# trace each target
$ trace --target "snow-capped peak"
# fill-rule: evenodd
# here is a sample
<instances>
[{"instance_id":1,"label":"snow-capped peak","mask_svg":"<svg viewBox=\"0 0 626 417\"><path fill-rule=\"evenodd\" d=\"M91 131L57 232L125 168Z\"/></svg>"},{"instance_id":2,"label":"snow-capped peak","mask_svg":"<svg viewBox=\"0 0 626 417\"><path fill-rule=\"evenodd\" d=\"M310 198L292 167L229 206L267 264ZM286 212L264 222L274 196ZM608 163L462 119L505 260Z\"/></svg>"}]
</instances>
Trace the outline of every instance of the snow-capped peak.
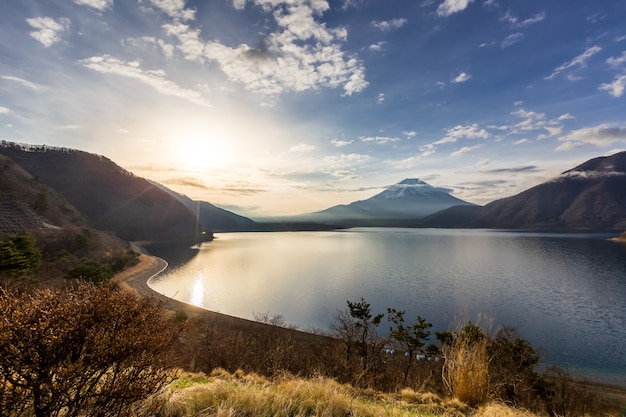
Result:
<instances>
[{"instance_id":1,"label":"snow-capped peak","mask_svg":"<svg viewBox=\"0 0 626 417\"><path fill-rule=\"evenodd\" d=\"M423 181L417 178L408 178L387 188L382 192L371 198L380 199L394 199L413 196L429 196L445 194L449 194L451 190L444 188L434 187Z\"/></svg>"}]
</instances>

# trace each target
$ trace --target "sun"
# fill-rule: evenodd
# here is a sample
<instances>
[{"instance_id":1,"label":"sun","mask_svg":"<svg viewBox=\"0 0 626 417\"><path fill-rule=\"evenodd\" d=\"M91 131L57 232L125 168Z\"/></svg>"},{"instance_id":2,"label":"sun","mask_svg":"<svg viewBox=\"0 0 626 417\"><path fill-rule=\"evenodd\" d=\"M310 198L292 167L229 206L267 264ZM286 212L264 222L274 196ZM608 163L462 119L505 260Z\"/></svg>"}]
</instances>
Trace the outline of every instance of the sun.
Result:
<instances>
[{"instance_id":1,"label":"sun","mask_svg":"<svg viewBox=\"0 0 626 417\"><path fill-rule=\"evenodd\" d=\"M233 144L226 139L215 134L199 132L193 132L193 133L182 136L174 142L176 159L181 164L192 169L199 169L215 167L224 167L233 163L236 155Z\"/></svg>"}]
</instances>

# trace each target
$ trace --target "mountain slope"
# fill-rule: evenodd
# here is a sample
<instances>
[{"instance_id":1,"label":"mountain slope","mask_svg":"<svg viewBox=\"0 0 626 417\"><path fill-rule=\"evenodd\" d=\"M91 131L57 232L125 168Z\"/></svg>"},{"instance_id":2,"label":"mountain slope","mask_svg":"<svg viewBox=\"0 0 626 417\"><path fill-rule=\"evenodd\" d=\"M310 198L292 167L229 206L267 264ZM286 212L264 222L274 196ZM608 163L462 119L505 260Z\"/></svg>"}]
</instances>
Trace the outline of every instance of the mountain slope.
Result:
<instances>
[{"instance_id":1,"label":"mountain slope","mask_svg":"<svg viewBox=\"0 0 626 417\"><path fill-rule=\"evenodd\" d=\"M626 226L626 151L606 157L598 157L583 163L551 180L536 186L516 195L495 201L479 208L454 207L435 214L424 219L424 226L435 227L477 227L500 228L546 228L569 229L573 228L622 229Z\"/></svg>"},{"instance_id":2,"label":"mountain slope","mask_svg":"<svg viewBox=\"0 0 626 417\"><path fill-rule=\"evenodd\" d=\"M113 231L120 237L127 240L179 240L194 241L200 232L195 216L177 200L144 179L135 176L104 157L80 151L66 149L20 145L4 142L0 147L0 152L13 160L38 180L52 188L66 199L90 220L93 226L101 230Z\"/></svg>"},{"instance_id":3,"label":"mountain slope","mask_svg":"<svg viewBox=\"0 0 626 417\"><path fill-rule=\"evenodd\" d=\"M176 192L158 183L151 181L151 183L173 196L192 212L196 214L204 227L214 232L223 232L242 231L254 229L255 222L248 218L218 207L208 202L194 200L182 194Z\"/></svg>"},{"instance_id":4,"label":"mountain slope","mask_svg":"<svg viewBox=\"0 0 626 417\"><path fill-rule=\"evenodd\" d=\"M419 179L405 179L368 199L354 202L347 205L339 205L317 212L306 215L307 219L330 222L368 222L384 220L418 219L455 205L474 205L450 195L450 190L432 186Z\"/></svg>"},{"instance_id":5,"label":"mountain slope","mask_svg":"<svg viewBox=\"0 0 626 417\"><path fill-rule=\"evenodd\" d=\"M553 179L514 196L487 204L474 224L480 227L514 228L537 227L576 228L622 228L626 226L626 151L611 156L595 158L565 172Z\"/></svg>"}]
</instances>

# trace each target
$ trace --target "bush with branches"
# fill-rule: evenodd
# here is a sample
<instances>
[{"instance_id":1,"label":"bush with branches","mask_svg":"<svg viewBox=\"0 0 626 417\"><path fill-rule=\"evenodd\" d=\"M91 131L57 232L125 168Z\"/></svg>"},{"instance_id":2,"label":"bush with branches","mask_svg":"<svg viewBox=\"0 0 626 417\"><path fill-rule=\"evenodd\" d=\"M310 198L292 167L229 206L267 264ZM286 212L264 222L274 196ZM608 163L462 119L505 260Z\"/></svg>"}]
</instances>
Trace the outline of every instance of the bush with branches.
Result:
<instances>
[{"instance_id":1,"label":"bush with branches","mask_svg":"<svg viewBox=\"0 0 626 417\"><path fill-rule=\"evenodd\" d=\"M169 382L168 352L177 334L176 327L162 314L161 307L149 299L138 298L133 294L117 291L113 287L79 283L74 287L60 290L36 289L27 295L7 290L0 290L0 416L33 415L37 417L50 416L116 416L131 415L133 405L158 390Z\"/></svg>"}]
</instances>

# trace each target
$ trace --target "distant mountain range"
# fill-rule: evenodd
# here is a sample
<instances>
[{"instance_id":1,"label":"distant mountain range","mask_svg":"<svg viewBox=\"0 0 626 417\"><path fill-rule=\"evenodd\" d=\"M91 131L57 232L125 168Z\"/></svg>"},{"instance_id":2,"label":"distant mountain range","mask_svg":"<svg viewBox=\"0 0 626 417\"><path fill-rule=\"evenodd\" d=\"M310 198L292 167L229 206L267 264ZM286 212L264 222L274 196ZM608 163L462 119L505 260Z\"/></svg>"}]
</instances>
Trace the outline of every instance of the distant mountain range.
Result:
<instances>
[{"instance_id":1,"label":"distant mountain range","mask_svg":"<svg viewBox=\"0 0 626 417\"><path fill-rule=\"evenodd\" d=\"M337 205L324 210L297 217L312 221L319 221L337 224L360 225L386 221L397 222L403 220L418 219L456 205L470 206L474 205L450 195L451 190L432 186L419 179L409 178L391 186L379 193L368 199L354 202L347 205Z\"/></svg>"},{"instance_id":2,"label":"distant mountain range","mask_svg":"<svg viewBox=\"0 0 626 417\"><path fill-rule=\"evenodd\" d=\"M626 152L590 160L546 182L514 196L495 201L484 206L478 206L452 196L450 190L432 186L419 179L406 179L367 199L269 223L260 223L203 201L195 201L164 186L136 176L104 157L76 150L17 144L2 141L0 145L0 153L64 198L84 216L93 227L114 233L125 240L188 241L210 236L212 231L250 231L327 230L332 228L357 226L523 228L566 229L584 228L601 229L626 229ZM0 187L5 179L0 174Z\"/></svg>"},{"instance_id":3,"label":"distant mountain range","mask_svg":"<svg viewBox=\"0 0 626 417\"><path fill-rule=\"evenodd\" d=\"M176 192L156 182L150 181L150 182L178 200L188 209L197 216L203 227L214 232L221 232L244 231L254 229L255 222L248 218L218 207L210 203L203 201L196 201L182 194Z\"/></svg>"}]
</instances>

